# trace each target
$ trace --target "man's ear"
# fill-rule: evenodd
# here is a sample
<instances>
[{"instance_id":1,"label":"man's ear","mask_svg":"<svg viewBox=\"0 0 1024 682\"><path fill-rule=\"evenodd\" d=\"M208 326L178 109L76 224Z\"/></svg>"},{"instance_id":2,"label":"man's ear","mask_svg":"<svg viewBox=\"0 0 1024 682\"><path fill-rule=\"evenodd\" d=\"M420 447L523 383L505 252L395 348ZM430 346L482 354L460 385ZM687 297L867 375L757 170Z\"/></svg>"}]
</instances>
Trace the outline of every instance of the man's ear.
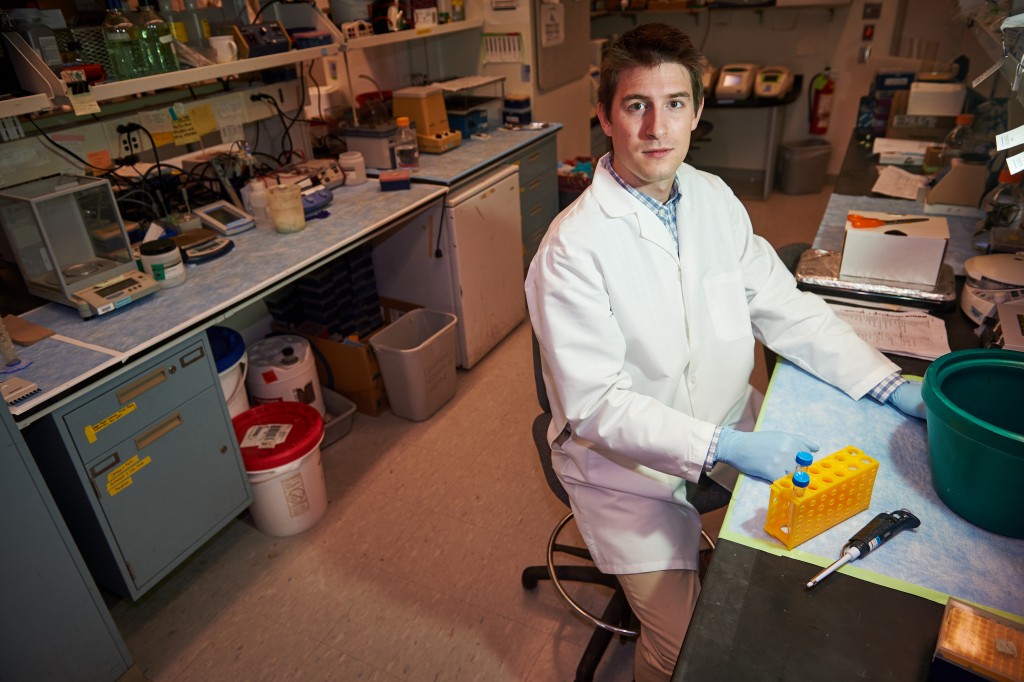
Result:
<instances>
[{"instance_id":1,"label":"man's ear","mask_svg":"<svg viewBox=\"0 0 1024 682\"><path fill-rule=\"evenodd\" d=\"M611 137L612 135L612 126L610 121L605 114L604 107L599 104L597 108L597 115L603 131L606 136Z\"/></svg>"},{"instance_id":2,"label":"man's ear","mask_svg":"<svg viewBox=\"0 0 1024 682\"><path fill-rule=\"evenodd\" d=\"M691 124L691 132L695 130L700 120L702 113L704 105L704 101L703 98L701 104Z\"/></svg>"}]
</instances>

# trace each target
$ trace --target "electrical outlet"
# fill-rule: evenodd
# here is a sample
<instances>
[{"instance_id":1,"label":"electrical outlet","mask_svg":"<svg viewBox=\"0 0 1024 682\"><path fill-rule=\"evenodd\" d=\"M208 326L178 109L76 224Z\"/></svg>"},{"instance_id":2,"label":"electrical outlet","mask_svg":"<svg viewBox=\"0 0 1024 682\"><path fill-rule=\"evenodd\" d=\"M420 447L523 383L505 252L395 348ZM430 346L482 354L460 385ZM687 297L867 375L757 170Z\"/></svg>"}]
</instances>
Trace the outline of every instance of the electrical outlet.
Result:
<instances>
[{"instance_id":1,"label":"electrical outlet","mask_svg":"<svg viewBox=\"0 0 1024 682\"><path fill-rule=\"evenodd\" d=\"M131 121L122 121L108 126L108 138L111 142L111 147L114 156L122 157L133 154L138 154L150 148L149 140L142 130L125 131L125 127Z\"/></svg>"}]
</instances>

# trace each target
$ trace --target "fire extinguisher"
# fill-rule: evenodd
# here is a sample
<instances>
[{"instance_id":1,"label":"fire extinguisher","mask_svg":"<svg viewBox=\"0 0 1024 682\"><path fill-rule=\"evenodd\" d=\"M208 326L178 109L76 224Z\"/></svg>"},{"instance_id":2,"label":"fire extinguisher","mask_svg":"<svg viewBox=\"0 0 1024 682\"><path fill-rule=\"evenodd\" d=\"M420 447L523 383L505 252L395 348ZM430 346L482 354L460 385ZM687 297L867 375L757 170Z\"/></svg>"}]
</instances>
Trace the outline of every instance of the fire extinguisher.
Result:
<instances>
[{"instance_id":1,"label":"fire extinguisher","mask_svg":"<svg viewBox=\"0 0 1024 682\"><path fill-rule=\"evenodd\" d=\"M833 105L835 84L830 68L826 67L824 71L815 75L811 81L809 88L809 133L819 135L827 133Z\"/></svg>"}]
</instances>

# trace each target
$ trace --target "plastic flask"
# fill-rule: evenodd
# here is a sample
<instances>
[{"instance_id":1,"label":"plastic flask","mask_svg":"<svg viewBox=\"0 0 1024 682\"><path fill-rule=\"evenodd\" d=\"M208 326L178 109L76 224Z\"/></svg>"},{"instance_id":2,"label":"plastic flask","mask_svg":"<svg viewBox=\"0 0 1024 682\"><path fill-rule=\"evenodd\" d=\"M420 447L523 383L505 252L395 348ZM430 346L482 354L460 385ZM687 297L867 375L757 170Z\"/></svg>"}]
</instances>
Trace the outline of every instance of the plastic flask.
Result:
<instances>
[{"instance_id":1,"label":"plastic flask","mask_svg":"<svg viewBox=\"0 0 1024 682\"><path fill-rule=\"evenodd\" d=\"M125 80L147 74L137 66L143 64L139 47L138 29L122 11L120 0L106 0L107 14L102 26L104 41L114 75L119 80Z\"/></svg>"},{"instance_id":2,"label":"plastic flask","mask_svg":"<svg viewBox=\"0 0 1024 682\"><path fill-rule=\"evenodd\" d=\"M956 126L945 136L942 154L942 167L945 168L951 165L954 159L973 160L970 155L975 151L976 141L972 128L974 121L974 114L959 114L956 119Z\"/></svg>"},{"instance_id":3,"label":"plastic flask","mask_svg":"<svg viewBox=\"0 0 1024 682\"><path fill-rule=\"evenodd\" d=\"M394 146L397 168L403 170L416 171L419 167L419 158L418 145L415 132L411 129L409 117L397 117L396 122L398 127L395 146Z\"/></svg>"},{"instance_id":4,"label":"plastic flask","mask_svg":"<svg viewBox=\"0 0 1024 682\"><path fill-rule=\"evenodd\" d=\"M187 36L187 42L190 47L197 48L205 48L209 46L208 38L211 34L209 23L206 19L202 18L199 13L196 0L184 0L184 20Z\"/></svg>"},{"instance_id":5,"label":"plastic flask","mask_svg":"<svg viewBox=\"0 0 1024 682\"><path fill-rule=\"evenodd\" d=\"M985 195L980 204L986 216L979 221L975 235L974 246L987 251L994 235L1002 235L1010 230L1017 230L1021 228L1022 217L1024 217L1024 190L1021 183L1024 173L1013 175L1005 166L1000 172L997 186Z\"/></svg>"},{"instance_id":6,"label":"plastic flask","mask_svg":"<svg viewBox=\"0 0 1024 682\"><path fill-rule=\"evenodd\" d=\"M183 43L187 43L188 35L184 24L181 20L181 13L174 11L174 6L171 0L158 0L158 5L160 14L170 26L173 38L179 42Z\"/></svg>"},{"instance_id":7,"label":"plastic flask","mask_svg":"<svg viewBox=\"0 0 1024 682\"><path fill-rule=\"evenodd\" d=\"M805 451L799 451L795 456L796 465L795 472L806 472L808 468L813 462L813 458L811 454Z\"/></svg>"},{"instance_id":8,"label":"plastic flask","mask_svg":"<svg viewBox=\"0 0 1024 682\"><path fill-rule=\"evenodd\" d=\"M792 476L792 483L795 497L803 497L810 482L810 477L808 473L804 471L797 471Z\"/></svg>"},{"instance_id":9,"label":"plastic flask","mask_svg":"<svg viewBox=\"0 0 1024 682\"><path fill-rule=\"evenodd\" d=\"M152 74L176 71L179 67L174 45L174 38L171 27L156 11L154 6L155 0L139 0L139 14L137 20L140 33L140 44L148 72Z\"/></svg>"},{"instance_id":10,"label":"plastic flask","mask_svg":"<svg viewBox=\"0 0 1024 682\"><path fill-rule=\"evenodd\" d=\"M274 228L274 223L270 215L269 202L269 195L265 185L262 180L255 179L250 181L247 187L249 188L248 199L256 228Z\"/></svg>"}]
</instances>

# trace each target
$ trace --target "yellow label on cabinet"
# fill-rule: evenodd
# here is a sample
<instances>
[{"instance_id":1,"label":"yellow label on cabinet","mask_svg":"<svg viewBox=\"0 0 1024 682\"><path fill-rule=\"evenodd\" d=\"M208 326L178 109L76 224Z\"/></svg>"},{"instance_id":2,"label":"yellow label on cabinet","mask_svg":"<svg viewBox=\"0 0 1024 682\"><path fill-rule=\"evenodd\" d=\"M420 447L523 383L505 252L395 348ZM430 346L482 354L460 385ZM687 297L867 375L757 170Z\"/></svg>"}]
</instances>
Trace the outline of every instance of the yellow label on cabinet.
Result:
<instances>
[{"instance_id":1,"label":"yellow label on cabinet","mask_svg":"<svg viewBox=\"0 0 1024 682\"><path fill-rule=\"evenodd\" d=\"M129 459L108 473L106 486L108 494L113 496L125 489L133 483L132 476L140 470L151 463L150 455L140 461L138 454Z\"/></svg>"},{"instance_id":2,"label":"yellow label on cabinet","mask_svg":"<svg viewBox=\"0 0 1024 682\"><path fill-rule=\"evenodd\" d=\"M88 442L92 444L96 442L98 432L111 425L136 409L136 402L131 402L106 418L95 424L85 427L84 432Z\"/></svg>"}]
</instances>

